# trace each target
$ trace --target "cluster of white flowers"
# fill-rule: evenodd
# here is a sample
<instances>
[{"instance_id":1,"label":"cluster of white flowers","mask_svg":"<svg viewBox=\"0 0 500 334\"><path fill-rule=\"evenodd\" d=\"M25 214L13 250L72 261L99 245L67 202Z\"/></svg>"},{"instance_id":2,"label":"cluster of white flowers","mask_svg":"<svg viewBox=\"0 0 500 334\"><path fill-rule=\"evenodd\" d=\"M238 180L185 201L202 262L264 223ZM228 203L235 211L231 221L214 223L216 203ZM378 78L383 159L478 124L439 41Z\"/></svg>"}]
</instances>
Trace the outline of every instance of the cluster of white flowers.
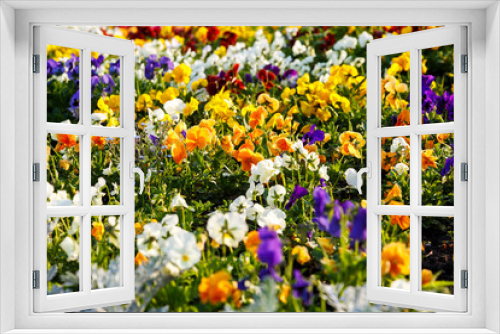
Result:
<instances>
[{"instance_id":1,"label":"cluster of white flowers","mask_svg":"<svg viewBox=\"0 0 500 334\"><path fill-rule=\"evenodd\" d=\"M168 214L163 218L161 223L151 222L143 226L143 232L136 237L137 247L140 253L147 257L157 257L162 253L165 257L166 262L165 266L166 272L175 276L181 271L189 269L198 263L201 258L201 252L194 234L185 230L178 226L179 222L179 218L177 214ZM174 209L178 207L190 208L180 194L176 194L172 200L170 207Z\"/></svg>"}]
</instances>

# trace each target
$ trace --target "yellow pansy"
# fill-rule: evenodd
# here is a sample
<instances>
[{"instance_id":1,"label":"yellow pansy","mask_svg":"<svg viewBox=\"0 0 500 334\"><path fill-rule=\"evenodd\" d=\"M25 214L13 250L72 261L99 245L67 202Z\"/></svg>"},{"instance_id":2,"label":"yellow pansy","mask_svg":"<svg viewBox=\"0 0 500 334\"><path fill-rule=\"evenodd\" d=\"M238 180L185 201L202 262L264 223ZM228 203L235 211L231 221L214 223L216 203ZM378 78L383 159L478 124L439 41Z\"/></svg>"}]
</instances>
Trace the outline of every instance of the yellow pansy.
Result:
<instances>
[{"instance_id":1,"label":"yellow pansy","mask_svg":"<svg viewBox=\"0 0 500 334\"><path fill-rule=\"evenodd\" d=\"M189 83L190 79L191 73L192 72L190 67L184 63L183 63L179 65L172 71L172 77L175 82L179 84L181 83L185 83L185 84Z\"/></svg>"}]
</instances>

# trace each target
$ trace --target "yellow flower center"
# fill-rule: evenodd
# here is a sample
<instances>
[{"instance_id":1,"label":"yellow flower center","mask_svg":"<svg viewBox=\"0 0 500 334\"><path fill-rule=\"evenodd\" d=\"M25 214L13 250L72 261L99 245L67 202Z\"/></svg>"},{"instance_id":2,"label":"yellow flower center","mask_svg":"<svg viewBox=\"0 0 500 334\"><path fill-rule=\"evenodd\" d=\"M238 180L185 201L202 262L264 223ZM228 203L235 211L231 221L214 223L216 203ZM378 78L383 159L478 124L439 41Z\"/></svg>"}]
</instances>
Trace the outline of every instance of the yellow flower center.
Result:
<instances>
[{"instance_id":1,"label":"yellow flower center","mask_svg":"<svg viewBox=\"0 0 500 334\"><path fill-rule=\"evenodd\" d=\"M185 263L186 262L189 260L189 256L187 255L183 255L182 259Z\"/></svg>"}]
</instances>

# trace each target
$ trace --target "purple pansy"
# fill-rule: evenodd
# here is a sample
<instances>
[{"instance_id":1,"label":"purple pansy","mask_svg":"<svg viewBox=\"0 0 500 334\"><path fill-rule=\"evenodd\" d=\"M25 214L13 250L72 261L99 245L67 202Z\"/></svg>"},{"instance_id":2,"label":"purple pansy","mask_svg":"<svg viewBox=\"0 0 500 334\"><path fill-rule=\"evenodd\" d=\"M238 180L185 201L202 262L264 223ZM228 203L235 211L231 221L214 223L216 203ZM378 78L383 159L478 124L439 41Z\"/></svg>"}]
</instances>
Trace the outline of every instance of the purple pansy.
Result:
<instances>
[{"instance_id":1,"label":"purple pansy","mask_svg":"<svg viewBox=\"0 0 500 334\"><path fill-rule=\"evenodd\" d=\"M312 300L312 294L309 290L311 283L304 279L302 275L299 270L295 269L293 273L295 279L295 283L292 285L293 289L292 293L295 298L300 298L303 302L305 306L311 305L310 304Z\"/></svg>"},{"instance_id":2,"label":"purple pansy","mask_svg":"<svg viewBox=\"0 0 500 334\"><path fill-rule=\"evenodd\" d=\"M47 62L47 75L59 75L63 73L64 73L64 65L61 63L63 62L56 62L56 61L52 59L48 59Z\"/></svg>"},{"instance_id":3,"label":"purple pansy","mask_svg":"<svg viewBox=\"0 0 500 334\"><path fill-rule=\"evenodd\" d=\"M454 156L450 156L452 157L448 157L445 162L445 165L441 172L441 175L444 176L450 173L452 167L454 167ZM453 144L449 145L451 146L452 150L454 150L454 146Z\"/></svg>"},{"instance_id":4,"label":"purple pansy","mask_svg":"<svg viewBox=\"0 0 500 334\"><path fill-rule=\"evenodd\" d=\"M120 75L120 60L115 61L117 62L111 63L110 62L109 69L109 73L112 75Z\"/></svg>"},{"instance_id":5,"label":"purple pansy","mask_svg":"<svg viewBox=\"0 0 500 334\"><path fill-rule=\"evenodd\" d=\"M159 142L159 138L157 137L152 134L150 134L149 137L152 141L155 146L157 146Z\"/></svg>"},{"instance_id":6,"label":"purple pansy","mask_svg":"<svg viewBox=\"0 0 500 334\"><path fill-rule=\"evenodd\" d=\"M79 118L79 100L80 96L79 94L79 90L77 90L72 96L70 100L70 106L68 109L72 114L75 119L78 120Z\"/></svg>"},{"instance_id":7,"label":"purple pansy","mask_svg":"<svg viewBox=\"0 0 500 334\"><path fill-rule=\"evenodd\" d=\"M150 80L154 78L155 74L155 69L160 67L160 63L157 60L157 56L155 55L150 55L148 59L146 60L145 69L145 75L146 79Z\"/></svg>"},{"instance_id":8,"label":"purple pansy","mask_svg":"<svg viewBox=\"0 0 500 334\"><path fill-rule=\"evenodd\" d=\"M302 139L303 144L306 145L313 145L314 143L323 141L325 137L325 133L323 131L319 130L315 130L316 126L317 125L312 125L310 129L307 133L305 133Z\"/></svg>"},{"instance_id":9,"label":"purple pansy","mask_svg":"<svg viewBox=\"0 0 500 334\"><path fill-rule=\"evenodd\" d=\"M248 83L253 83L253 79L252 75L247 73L246 75L245 73L244 79L245 77L245 82Z\"/></svg>"},{"instance_id":10,"label":"purple pansy","mask_svg":"<svg viewBox=\"0 0 500 334\"><path fill-rule=\"evenodd\" d=\"M320 187L316 187L313 192L314 204L315 209L314 213L316 218L313 218L313 222L317 223L320 230L323 231L328 231L329 223L328 216L325 212L326 206L330 204L331 200L329 196L325 190Z\"/></svg>"},{"instance_id":11,"label":"purple pansy","mask_svg":"<svg viewBox=\"0 0 500 334\"><path fill-rule=\"evenodd\" d=\"M101 81L105 86L105 87L102 92L106 92L108 94L112 94L113 92L113 88L115 87L115 83L112 77L108 74L104 74L101 79Z\"/></svg>"},{"instance_id":12,"label":"purple pansy","mask_svg":"<svg viewBox=\"0 0 500 334\"><path fill-rule=\"evenodd\" d=\"M360 207L358 212L354 219L353 225L349 235L352 240L351 242L351 246L354 246L355 241L357 241L361 242L366 240L367 215L367 211L364 207Z\"/></svg>"},{"instance_id":13,"label":"purple pansy","mask_svg":"<svg viewBox=\"0 0 500 334\"><path fill-rule=\"evenodd\" d=\"M271 64L267 64L269 65L264 66L264 69L272 72L278 77L280 72L280 71L279 67Z\"/></svg>"},{"instance_id":14,"label":"purple pansy","mask_svg":"<svg viewBox=\"0 0 500 334\"><path fill-rule=\"evenodd\" d=\"M72 54L70 59L67 60L65 65L68 68L67 73L69 79L72 80L79 79L79 57L78 57L73 54Z\"/></svg>"},{"instance_id":15,"label":"purple pansy","mask_svg":"<svg viewBox=\"0 0 500 334\"><path fill-rule=\"evenodd\" d=\"M163 56L160 59L160 64L163 70L163 74L164 73L169 70L173 70L174 68L174 64L171 60L170 58Z\"/></svg>"},{"instance_id":16,"label":"purple pansy","mask_svg":"<svg viewBox=\"0 0 500 334\"><path fill-rule=\"evenodd\" d=\"M293 205L297 202L297 200L309 194L308 190L307 189L300 186L301 185L296 185L291 195L289 200L285 206L285 207L286 210L290 210Z\"/></svg>"},{"instance_id":17,"label":"purple pansy","mask_svg":"<svg viewBox=\"0 0 500 334\"><path fill-rule=\"evenodd\" d=\"M257 254L261 262L268 264L268 268L272 268L282 262L283 256L281 246L281 242L276 231L272 230L267 227L263 227L258 231L261 242L260 243L257 250Z\"/></svg>"}]
</instances>

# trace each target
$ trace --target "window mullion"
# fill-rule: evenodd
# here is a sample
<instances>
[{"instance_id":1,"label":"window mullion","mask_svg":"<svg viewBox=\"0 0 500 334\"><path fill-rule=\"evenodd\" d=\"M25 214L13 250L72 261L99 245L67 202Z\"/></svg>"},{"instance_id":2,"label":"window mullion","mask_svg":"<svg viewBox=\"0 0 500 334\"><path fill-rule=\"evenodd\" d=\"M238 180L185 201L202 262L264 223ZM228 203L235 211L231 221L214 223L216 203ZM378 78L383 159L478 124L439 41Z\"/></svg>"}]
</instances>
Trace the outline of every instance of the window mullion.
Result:
<instances>
[{"instance_id":1,"label":"window mullion","mask_svg":"<svg viewBox=\"0 0 500 334\"><path fill-rule=\"evenodd\" d=\"M410 126L411 130L410 139L410 206L411 210L410 219L410 292L413 294L418 292L420 279L421 274L419 270L420 266L420 256L419 252L420 246L420 235L421 231L420 224L420 218L413 210L420 204L421 184L420 176L421 172L421 168L419 156L420 152L419 148L420 142L420 137L414 132L418 126L421 113L420 84L420 66L421 60L420 51L415 48L410 50L410 94L411 98L410 117Z\"/></svg>"}]
</instances>

